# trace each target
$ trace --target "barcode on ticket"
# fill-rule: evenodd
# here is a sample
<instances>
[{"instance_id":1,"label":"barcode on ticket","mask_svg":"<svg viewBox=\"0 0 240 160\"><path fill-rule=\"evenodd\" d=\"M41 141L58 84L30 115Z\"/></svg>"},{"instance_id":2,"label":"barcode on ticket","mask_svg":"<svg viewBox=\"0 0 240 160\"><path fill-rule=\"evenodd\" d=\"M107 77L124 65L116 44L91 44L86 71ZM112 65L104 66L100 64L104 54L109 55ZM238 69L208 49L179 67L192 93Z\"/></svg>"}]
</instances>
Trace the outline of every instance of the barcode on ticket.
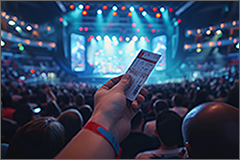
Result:
<instances>
[{"instance_id":1,"label":"barcode on ticket","mask_svg":"<svg viewBox=\"0 0 240 160\"><path fill-rule=\"evenodd\" d=\"M154 68L161 56L161 55L150 52L145 50L141 50L128 69L126 73L130 74L132 77L132 82L129 88L125 92L126 97L131 101L134 101L139 93L145 82Z\"/></svg>"}]
</instances>

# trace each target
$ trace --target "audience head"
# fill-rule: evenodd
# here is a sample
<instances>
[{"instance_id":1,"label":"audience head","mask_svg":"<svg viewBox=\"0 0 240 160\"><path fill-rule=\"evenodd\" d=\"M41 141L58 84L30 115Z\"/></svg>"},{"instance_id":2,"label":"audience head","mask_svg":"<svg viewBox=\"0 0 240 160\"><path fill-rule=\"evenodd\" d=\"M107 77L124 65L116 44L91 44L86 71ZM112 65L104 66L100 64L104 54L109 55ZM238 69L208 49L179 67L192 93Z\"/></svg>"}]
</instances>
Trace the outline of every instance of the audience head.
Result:
<instances>
[{"instance_id":1,"label":"audience head","mask_svg":"<svg viewBox=\"0 0 240 160\"><path fill-rule=\"evenodd\" d=\"M191 158L206 159L204 158L224 159L239 158L239 109L236 108L225 103L217 102L208 102L197 106L190 111L185 117L183 121L182 130L184 141L186 145L190 159Z\"/></svg>"},{"instance_id":2,"label":"audience head","mask_svg":"<svg viewBox=\"0 0 240 160\"><path fill-rule=\"evenodd\" d=\"M12 107L12 99L10 95L6 94L1 96L2 106L4 108L8 107Z\"/></svg>"},{"instance_id":3,"label":"audience head","mask_svg":"<svg viewBox=\"0 0 240 160\"><path fill-rule=\"evenodd\" d=\"M233 106L237 108L239 108L239 87L234 87L236 88L231 89L228 94L226 98L226 103L228 103L228 104Z\"/></svg>"},{"instance_id":4,"label":"audience head","mask_svg":"<svg viewBox=\"0 0 240 160\"><path fill-rule=\"evenodd\" d=\"M162 99L159 99L155 101L153 105L154 108L156 112L155 114L157 115L164 110L168 110L169 109L169 105L167 101Z\"/></svg>"},{"instance_id":5,"label":"audience head","mask_svg":"<svg viewBox=\"0 0 240 160\"><path fill-rule=\"evenodd\" d=\"M86 105L81 106L81 108L79 110L82 116L84 121L84 125L85 125L91 116L93 111L91 107L91 106L84 104Z\"/></svg>"},{"instance_id":6,"label":"audience head","mask_svg":"<svg viewBox=\"0 0 240 160\"><path fill-rule=\"evenodd\" d=\"M84 105L85 102L85 98L83 94L82 93L78 93L75 97L75 102L77 106L81 106Z\"/></svg>"},{"instance_id":7,"label":"audience head","mask_svg":"<svg viewBox=\"0 0 240 160\"><path fill-rule=\"evenodd\" d=\"M161 142L165 145L169 147L176 146L176 148L178 144L181 144L182 139L181 128L182 118L176 113L172 111L166 110L162 111L157 117L156 124L156 130Z\"/></svg>"},{"instance_id":8,"label":"audience head","mask_svg":"<svg viewBox=\"0 0 240 160\"><path fill-rule=\"evenodd\" d=\"M38 118L31 121L26 124L19 129L13 137L9 145L8 152L7 150L6 158L15 159L49 159L54 158L55 155L61 150L64 145L64 127L53 117L41 117L43 118Z\"/></svg>"},{"instance_id":9,"label":"audience head","mask_svg":"<svg viewBox=\"0 0 240 160\"><path fill-rule=\"evenodd\" d=\"M177 93L173 95L172 100L173 106L177 106L175 107L179 106L182 106L183 105L185 100L184 98L185 97L181 95Z\"/></svg>"},{"instance_id":10,"label":"audience head","mask_svg":"<svg viewBox=\"0 0 240 160\"><path fill-rule=\"evenodd\" d=\"M60 114L57 118L58 121L64 126L65 130L65 138L66 144L82 129L83 125L83 118L82 116L77 109L68 109Z\"/></svg>"},{"instance_id":11,"label":"audience head","mask_svg":"<svg viewBox=\"0 0 240 160\"><path fill-rule=\"evenodd\" d=\"M19 106L13 114L14 121L15 120L18 124L18 125L22 126L33 119L33 112L31 108L28 104L24 104L20 106Z\"/></svg>"},{"instance_id":12,"label":"audience head","mask_svg":"<svg viewBox=\"0 0 240 160\"><path fill-rule=\"evenodd\" d=\"M46 115L48 116L52 116L56 118L56 117L60 115L61 111L60 107L59 106L55 101L50 101L52 102L49 102L46 108Z\"/></svg>"}]
</instances>

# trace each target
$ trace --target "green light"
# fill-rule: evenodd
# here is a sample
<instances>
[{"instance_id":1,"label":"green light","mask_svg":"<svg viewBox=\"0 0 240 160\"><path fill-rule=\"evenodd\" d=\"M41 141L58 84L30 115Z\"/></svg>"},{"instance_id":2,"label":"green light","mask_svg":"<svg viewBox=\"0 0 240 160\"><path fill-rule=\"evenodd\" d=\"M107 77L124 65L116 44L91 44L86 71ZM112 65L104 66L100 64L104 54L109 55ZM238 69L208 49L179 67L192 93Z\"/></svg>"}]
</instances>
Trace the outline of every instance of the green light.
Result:
<instances>
[{"instance_id":1,"label":"green light","mask_svg":"<svg viewBox=\"0 0 240 160\"><path fill-rule=\"evenodd\" d=\"M239 42L236 44L236 48L239 49Z\"/></svg>"},{"instance_id":2,"label":"green light","mask_svg":"<svg viewBox=\"0 0 240 160\"><path fill-rule=\"evenodd\" d=\"M22 51L25 49L23 46L19 46L19 50Z\"/></svg>"},{"instance_id":3,"label":"green light","mask_svg":"<svg viewBox=\"0 0 240 160\"><path fill-rule=\"evenodd\" d=\"M128 38L127 36L125 40L128 42L130 40L129 36Z\"/></svg>"},{"instance_id":4,"label":"green light","mask_svg":"<svg viewBox=\"0 0 240 160\"><path fill-rule=\"evenodd\" d=\"M221 33L219 34L218 35L220 39L222 37L222 33Z\"/></svg>"},{"instance_id":5,"label":"green light","mask_svg":"<svg viewBox=\"0 0 240 160\"><path fill-rule=\"evenodd\" d=\"M1 46L5 46L5 42L1 40Z\"/></svg>"}]
</instances>

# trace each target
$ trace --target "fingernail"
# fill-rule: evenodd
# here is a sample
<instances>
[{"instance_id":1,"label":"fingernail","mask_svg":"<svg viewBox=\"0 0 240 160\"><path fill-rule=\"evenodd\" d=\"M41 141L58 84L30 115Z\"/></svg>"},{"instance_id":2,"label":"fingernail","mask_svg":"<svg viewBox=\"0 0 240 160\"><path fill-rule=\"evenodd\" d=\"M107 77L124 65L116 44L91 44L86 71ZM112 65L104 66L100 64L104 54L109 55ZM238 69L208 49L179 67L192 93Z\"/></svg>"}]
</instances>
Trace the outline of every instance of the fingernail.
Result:
<instances>
[{"instance_id":1,"label":"fingernail","mask_svg":"<svg viewBox=\"0 0 240 160\"><path fill-rule=\"evenodd\" d=\"M129 74L125 74L123 77L123 79L125 79L129 80L131 77Z\"/></svg>"}]
</instances>

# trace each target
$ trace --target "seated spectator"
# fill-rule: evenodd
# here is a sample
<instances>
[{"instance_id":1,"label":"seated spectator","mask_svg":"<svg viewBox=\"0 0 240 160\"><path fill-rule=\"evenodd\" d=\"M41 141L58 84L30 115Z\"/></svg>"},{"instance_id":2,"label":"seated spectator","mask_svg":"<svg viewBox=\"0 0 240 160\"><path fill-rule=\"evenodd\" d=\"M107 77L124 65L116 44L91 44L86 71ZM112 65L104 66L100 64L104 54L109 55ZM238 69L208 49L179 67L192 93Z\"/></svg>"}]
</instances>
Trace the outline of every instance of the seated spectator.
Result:
<instances>
[{"instance_id":1,"label":"seated spectator","mask_svg":"<svg viewBox=\"0 0 240 160\"><path fill-rule=\"evenodd\" d=\"M33 119L34 119L33 115L33 111L32 110L28 104L24 104L24 105L19 106L16 110L13 115L14 120L17 122L19 126L22 126Z\"/></svg>"},{"instance_id":2,"label":"seated spectator","mask_svg":"<svg viewBox=\"0 0 240 160\"><path fill-rule=\"evenodd\" d=\"M92 114L93 110L92 110L91 106L90 106L86 104L82 106L80 106L82 107L78 110L81 114L83 118L84 124L82 125L85 125L90 118Z\"/></svg>"},{"instance_id":3,"label":"seated spectator","mask_svg":"<svg viewBox=\"0 0 240 160\"><path fill-rule=\"evenodd\" d=\"M138 154L137 153L144 151L158 148L160 145L160 144L157 138L153 137L150 136L142 132L142 128L144 123L144 120L142 116L142 111L140 110L134 117L131 122L131 131L127 138L120 143L120 145L122 148L122 154L121 159L131 159Z\"/></svg>"},{"instance_id":4,"label":"seated spectator","mask_svg":"<svg viewBox=\"0 0 240 160\"><path fill-rule=\"evenodd\" d=\"M184 102L185 100L184 101L184 96L183 96L179 94L174 94L174 97L173 95L172 100L173 108L170 108L170 110L175 112L181 116L182 117L184 117L188 110L186 107L183 107Z\"/></svg>"},{"instance_id":5,"label":"seated spectator","mask_svg":"<svg viewBox=\"0 0 240 160\"><path fill-rule=\"evenodd\" d=\"M184 147L179 147L178 149L178 144L182 141L181 126L182 118L176 113L172 111L166 110L163 111L163 112L159 114L157 118L155 134L159 139L161 146L159 149L147 151L140 153L135 157L138 159L151 159L172 158L183 158L187 155L185 155L186 151Z\"/></svg>"},{"instance_id":6,"label":"seated spectator","mask_svg":"<svg viewBox=\"0 0 240 160\"><path fill-rule=\"evenodd\" d=\"M3 95L1 96L2 106L1 117L3 117L9 119L14 120L13 118L13 114L15 111L15 110L12 105L12 100L11 96L6 94L7 95Z\"/></svg>"},{"instance_id":7,"label":"seated spectator","mask_svg":"<svg viewBox=\"0 0 240 160\"><path fill-rule=\"evenodd\" d=\"M235 87L233 88L229 91L225 100L226 103L233 106L237 108L239 108L239 87Z\"/></svg>"},{"instance_id":8,"label":"seated spectator","mask_svg":"<svg viewBox=\"0 0 240 160\"><path fill-rule=\"evenodd\" d=\"M157 99L153 105L154 111L154 112L156 116L156 118L158 114L164 110L168 110L169 108L168 102L162 99L158 99L158 101ZM144 133L145 133L151 136L154 136L155 134L154 130L156 129L156 120L152 120L152 121L146 123L144 129Z\"/></svg>"},{"instance_id":9,"label":"seated spectator","mask_svg":"<svg viewBox=\"0 0 240 160\"><path fill-rule=\"evenodd\" d=\"M43 117L41 118L35 119L29 122L20 128L13 137L9 145L8 150L6 154L6 158L9 159L48 159L52 158L61 150L64 145L64 127L55 118L51 117Z\"/></svg>"},{"instance_id":10,"label":"seated spectator","mask_svg":"<svg viewBox=\"0 0 240 160\"><path fill-rule=\"evenodd\" d=\"M74 109L70 109L61 113L57 118L58 121L64 126L65 132L65 144L66 144L81 130L83 126L83 120L82 116L79 112L78 110Z\"/></svg>"},{"instance_id":11,"label":"seated spectator","mask_svg":"<svg viewBox=\"0 0 240 160\"><path fill-rule=\"evenodd\" d=\"M59 116L61 112L61 110L59 106L56 101L53 101L49 102L45 108L45 109L41 115L44 116L50 116L55 117L55 118Z\"/></svg>"},{"instance_id":12,"label":"seated spectator","mask_svg":"<svg viewBox=\"0 0 240 160\"><path fill-rule=\"evenodd\" d=\"M236 108L225 103L219 102L209 102L200 105L191 110L185 117L183 121L182 127L182 131L184 140L188 152L189 158L204 159L239 159L239 109Z\"/></svg>"},{"instance_id":13,"label":"seated spectator","mask_svg":"<svg viewBox=\"0 0 240 160\"><path fill-rule=\"evenodd\" d=\"M85 104L85 98L83 94L82 93L78 93L75 97L74 101L76 106L77 106L77 107L79 110L81 106Z\"/></svg>"}]
</instances>

